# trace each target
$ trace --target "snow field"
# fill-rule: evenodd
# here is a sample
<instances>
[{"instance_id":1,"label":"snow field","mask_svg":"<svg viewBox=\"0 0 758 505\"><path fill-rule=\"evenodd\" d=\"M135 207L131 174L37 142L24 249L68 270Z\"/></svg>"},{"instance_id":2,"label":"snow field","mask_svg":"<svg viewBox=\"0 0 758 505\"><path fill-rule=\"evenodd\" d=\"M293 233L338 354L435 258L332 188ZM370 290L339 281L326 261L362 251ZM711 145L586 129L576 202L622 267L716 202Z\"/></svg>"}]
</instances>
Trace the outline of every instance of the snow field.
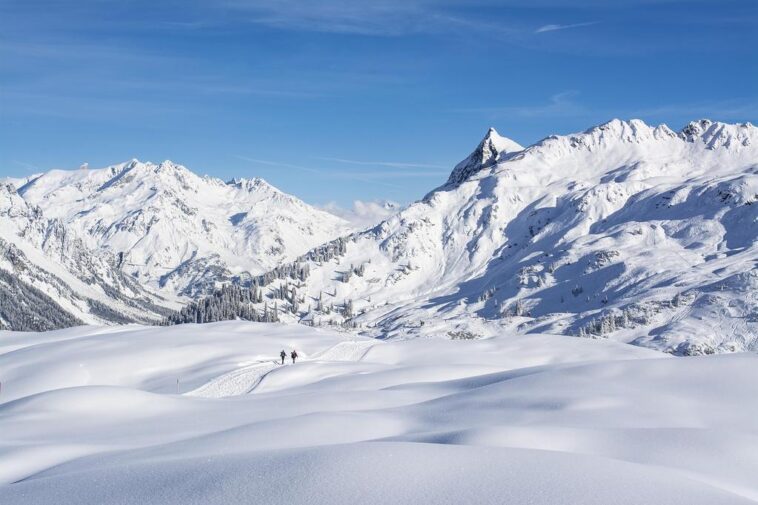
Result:
<instances>
[{"instance_id":1,"label":"snow field","mask_svg":"<svg viewBox=\"0 0 758 505\"><path fill-rule=\"evenodd\" d=\"M347 503L619 503L737 504L758 502L758 404L758 355L744 354L681 358L615 342L546 335L504 335L482 340L420 339L382 342L300 326L228 322L198 326L107 328L85 327L26 336L29 346L15 333L0 332L0 368L3 387L0 403L0 503L142 504ZM295 365L271 366L281 349L297 349L304 359ZM184 394L175 393L177 375Z\"/></svg>"}]
</instances>

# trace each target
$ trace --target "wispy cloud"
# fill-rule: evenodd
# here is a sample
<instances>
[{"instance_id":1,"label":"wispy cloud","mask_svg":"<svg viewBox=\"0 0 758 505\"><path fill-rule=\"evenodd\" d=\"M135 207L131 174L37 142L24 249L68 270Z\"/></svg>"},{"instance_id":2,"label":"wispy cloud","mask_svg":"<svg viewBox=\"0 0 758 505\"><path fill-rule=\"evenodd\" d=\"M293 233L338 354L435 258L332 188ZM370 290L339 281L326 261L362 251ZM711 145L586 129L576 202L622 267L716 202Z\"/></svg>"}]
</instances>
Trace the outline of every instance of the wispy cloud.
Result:
<instances>
[{"instance_id":1,"label":"wispy cloud","mask_svg":"<svg viewBox=\"0 0 758 505\"><path fill-rule=\"evenodd\" d=\"M28 163L16 160L11 160L11 162L15 165L20 167L29 172L42 172L43 170L37 166L33 164Z\"/></svg>"},{"instance_id":2,"label":"wispy cloud","mask_svg":"<svg viewBox=\"0 0 758 505\"><path fill-rule=\"evenodd\" d=\"M195 55L177 54L160 54L150 49L125 47L103 43L93 44L52 41L31 43L0 41L0 58L5 58L8 67L25 70L31 61L36 67L46 69L34 80L37 88L45 87L56 92L67 85L71 90L82 90L85 95L121 92L130 90L168 92L173 96L178 91L196 94L219 95L251 95L287 98L309 98L324 97L323 93L315 91L312 82L307 86L274 77L263 77L249 73L236 73L233 80L211 72L196 69L198 59ZM324 72L331 79L350 77L355 77L355 73ZM85 63L89 66L84 70L77 65ZM122 68L130 68L132 72L122 72ZM176 73L181 73L182 79L176 79Z\"/></svg>"},{"instance_id":3,"label":"wispy cloud","mask_svg":"<svg viewBox=\"0 0 758 505\"><path fill-rule=\"evenodd\" d=\"M86 63L93 67L88 70L92 73L98 72L100 66L106 67L108 72L117 67L160 69L168 65L174 68L184 68L195 60L190 56L162 53L153 49L126 47L122 45L100 41L93 43L38 37L33 41L8 39L0 41L0 53L7 63L16 63L32 61L49 65L59 66L63 63Z\"/></svg>"},{"instance_id":4,"label":"wispy cloud","mask_svg":"<svg viewBox=\"0 0 758 505\"><path fill-rule=\"evenodd\" d=\"M403 206L393 201L370 201L354 200L351 208L345 208L334 202L330 202L322 206L321 208L348 221L357 229L365 229L375 225L402 210Z\"/></svg>"},{"instance_id":5,"label":"wispy cloud","mask_svg":"<svg viewBox=\"0 0 758 505\"><path fill-rule=\"evenodd\" d=\"M215 26L214 23L204 20L189 21L171 20L167 20L165 21L159 21L158 24L161 27L172 29L187 30L194 30L207 28Z\"/></svg>"},{"instance_id":6,"label":"wispy cloud","mask_svg":"<svg viewBox=\"0 0 758 505\"><path fill-rule=\"evenodd\" d=\"M671 104L653 107L637 109L630 112L628 116L646 118L655 118L664 117L685 118L685 120L693 120L703 118L726 121L739 121L754 120L758 115L758 101L751 99L740 100L732 99L731 100L705 101L689 103Z\"/></svg>"},{"instance_id":7,"label":"wispy cloud","mask_svg":"<svg viewBox=\"0 0 758 505\"><path fill-rule=\"evenodd\" d=\"M576 28L590 26L598 24L598 22L594 21L592 22L586 22L570 24L550 24L544 25L536 29L534 33L537 34L542 33Z\"/></svg>"},{"instance_id":8,"label":"wispy cloud","mask_svg":"<svg viewBox=\"0 0 758 505\"><path fill-rule=\"evenodd\" d=\"M377 161L363 161L332 157L317 157L316 159L354 165L369 166L383 166L393 168L437 168L444 169L449 168L447 165L410 162L399 162Z\"/></svg>"},{"instance_id":9,"label":"wispy cloud","mask_svg":"<svg viewBox=\"0 0 758 505\"><path fill-rule=\"evenodd\" d=\"M112 122L114 117L118 117L122 120L127 119L149 119L155 121L155 124L145 124L143 128L151 128L158 124L158 120L181 117L197 113L178 103L173 104L136 98L106 97L100 97L77 95L57 95L51 92L39 93L19 91L3 89L4 111L7 115L19 117L34 116L52 118L60 118L104 122Z\"/></svg>"},{"instance_id":10,"label":"wispy cloud","mask_svg":"<svg viewBox=\"0 0 758 505\"><path fill-rule=\"evenodd\" d=\"M329 171L305 166L267 160L257 159L239 155L234 156L241 160L260 165L272 167L294 169L316 174L323 177L349 179L364 182L369 182L401 190L401 186L376 180L386 177L375 177L377 173L357 173Z\"/></svg>"},{"instance_id":11,"label":"wispy cloud","mask_svg":"<svg viewBox=\"0 0 758 505\"><path fill-rule=\"evenodd\" d=\"M324 174L324 172L320 170L309 167L304 166L285 163L248 157L239 155L235 155L235 157L241 160L256 164L269 166L271 167L288 168L310 172L320 174Z\"/></svg>"},{"instance_id":12,"label":"wispy cloud","mask_svg":"<svg viewBox=\"0 0 758 505\"><path fill-rule=\"evenodd\" d=\"M501 117L505 116L523 118L545 118L568 117L576 117L588 115L590 111L584 106L576 101L575 97L579 95L579 92L574 90L567 90L550 96L546 103L526 105L491 107L485 107L465 109L464 112L480 112L487 113L493 117Z\"/></svg>"},{"instance_id":13,"label":"wispy cloud","mask_svg":"<svg viewBox=\"0 0 758 505\"><path fill-rule=\"evenodd\" d=\"M550 119L561 118L582 118L592 122L614 117L639 118L651 123L662 121L690 121L704 118L728 122L741 122L750 121L755 122L758 117L758 101L751 98L705 101L685 103L677 103L635 108L621 106L612 108L602 107L589 107L575 99L580 95L578 91L570 90L552 95L546 103L529 105L472 108L460 110L463 112L475 112L485 114L492 118Z\"/></svg>"},{"instance_id":14,"label":"wispy cloud","mask_svg":"<svg viewBox=\"0 0 758 505\"><path fill-rule=\"evenodd\" d=\"M228 0L220 5L237 11L242 20L275 28L282 29L375 35L391 35L400 33L409 29L408 25L417 9L413 1L403 5L399 2L388 1L368 2L356 2L348 0L324 0L313 2L299 2L295 0Z\"/></svg>"},{"instance_id":15,"label":"wispy cloud","mask_svg":"<svg viewBox=\"0 0 758 505\"><path fill-rule=\"evenodd\" d=\"M338 176L359 177L374 180L378 179L401 178L427 178L438 177L449 174L448 172L440 171L372 171L350 172L330 172Z\"/></svg>"},{"instance_id":16,"label":"wispy cloud","mask_svg":"<svg viewBox=\"0 0 758 505\"><path fill-rule=\"evenodd\" d=\"M373 170L351 171L327 170L304 166L254 158L237 155L236 158L253 163L273 167L288 168L305 171L331 177L341 177L350 178L358 180L371 180L396 178L413 177L438 177L442 175L446 175L447 171L442 170L438 171L432 171L416 170L412 171L404 170ZM401 163L384 162L384 166L401 168L408 167L438 167L442 168L444 166ZM367 162L362 162L350 160L344 160L345 162L363 165L383 165L380 163L376 164ZM340 160L333 158L315 158L323 160Z\"/></svg>"},{"instance_id":17,"label":"wispy cloud","mask_svg":"<svg viewBox=\"0 0 758 505\"><path fill-rule=\"evenodd\" d=\"M227 0L213 5L237 11L239 21L264 25L272 28L293 30L377 36L397 36L416 33L446 32L457 29L461 26L474 26L479 24L478 20L461 15L461 11L471 5L462 0L378 0L366 1L344 0L324 0L305 2L297 0Z\"/></svg>"}]
</instances>

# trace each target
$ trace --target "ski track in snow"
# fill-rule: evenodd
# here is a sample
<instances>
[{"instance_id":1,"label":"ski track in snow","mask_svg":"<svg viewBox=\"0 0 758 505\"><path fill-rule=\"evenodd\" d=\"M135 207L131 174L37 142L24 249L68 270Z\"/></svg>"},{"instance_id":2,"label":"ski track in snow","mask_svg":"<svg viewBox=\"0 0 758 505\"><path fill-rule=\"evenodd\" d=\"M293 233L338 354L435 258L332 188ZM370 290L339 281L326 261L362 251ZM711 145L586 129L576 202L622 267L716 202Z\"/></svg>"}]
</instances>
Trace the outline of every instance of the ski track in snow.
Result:
<instances>
[{"instance_id":1,"label":"ski track in snow","mask_svg":"<svg viewBox=\"0 0 758 505\"><path fill-rule=\"evenodd\" d=\"M368 340L370 341L353 341L341 342L320 353L315 354L311 359L322 361L360 361L377 342Z\"/></svg>"},{"instance_id":2,"label":"ski track in snow","mask_svg":"<svg viewBox=\"0 0 758 505\"><path fill-rule=\"evenodd\" d=\"M263 362L253 365L237 369L217 377L202 386L184 394L188 396L211 398L218 398L241 395L251 392L260 382L266 374L282 365L272 362Z\"/></svg>"},{"instance_id":3,"label":"ski track in snow","mask_svg":"<svg viewBox=\"0 0 758 505\"><path fill-rule=\"evenodd\" d=\"M201 386L183 394L187 396L210 398L221 398L252 393L267 374L283 366L287 366L289 358L286 359L284 365L275 360L269 361L264 361L228 372L213 379ZM315 354L310 358L301 359L300 362L315 361L360 361L375 344L375 342L367 341L351 341L347 342L341 342L321 352Z\"/></svg>"}]
</instances>

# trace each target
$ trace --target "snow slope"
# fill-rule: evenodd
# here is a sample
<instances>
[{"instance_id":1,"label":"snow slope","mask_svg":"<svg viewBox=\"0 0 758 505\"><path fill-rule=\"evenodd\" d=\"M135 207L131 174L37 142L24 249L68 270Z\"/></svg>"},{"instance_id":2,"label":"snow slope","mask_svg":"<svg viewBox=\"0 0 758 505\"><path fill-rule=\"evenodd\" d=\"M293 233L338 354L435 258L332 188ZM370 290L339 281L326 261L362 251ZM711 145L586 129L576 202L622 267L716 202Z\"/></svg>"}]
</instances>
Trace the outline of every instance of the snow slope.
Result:
<instances>
[{"instance_id":1,"label":"snow slope","mask_svg":"<svg viewBox=\"0 0 758 505\"><path fill-rule=\"evenodd\" d=\"M49 217L59 218L83 237L90 247L104 249L123 257L123 269L144 285L168 296L183 295L194 296L212 289L216 283L236 278L241 281L293 258L313 247L348 231L348 224L338 217L310 206L292 196L281 192L261 179L236 179L227 183L215 178L197 175L186 168L168 161L157 164L132 161L102 169L69 171L53 170L32 179L19 188L19 192L30 204L39 205Z\"/></svg>"},{"instance_id":2,"label":"snow slope","mask_svg":"<svg viewBox=\"0 0 758 505\"><path fill-rule=\"evenodd\" d=\"M12 185L2 184L0 188L0 328L42 330L84 323L158 322L175 305L149 292L121 271L116 259L105 252L90 250L79 237L59 220L48 218L40 208L30 205L20 197Z\"/></svg>"},{"instance_id":3,"label":"snow slope","mask_svg":"<svg viewBox=\"0 0 758 505\"><path fill-rule=\"evenodd\" d=\"M229 322L168 327L83 327L38 334L0 333L0 368L3 378L0 414L0 503L120 504L359 503L604 504L745 504L758 502L758 447L757 410L758 355L744 354L675 358L655 351L608 341L537 335L504 334L485 340L420 339L381 341L354 338L348 334L294 325ZM260 362L275 360L280 348L302 350L302 363L273 367L250 393L222 398L202 398L186 393Z\"/></svg>"},{"instance_id":4,"label":"snow slope","mask_svg":"<svg viewBox=\"0 0 758 505\"><path fill-rule=\"evenodd\" d=\"M758 129L750 124L723 124L702 119L676 133L664 125L652 127L638 120L614 120L578 134L550 137L524 149L491 130L474 152L454 169L447 183L375 228L351 236L344 255L326 260L308 260L310 275L305 282L278 281L269 286L268 306L280 284L289 282L300 298L297 319L341 324L346 320L378 335L425 334L439 322L457 321L461 331L486 336L506 327L522 333L555 333L614 339L686 355L758 348Z\"/></svg>"}]
</instances>

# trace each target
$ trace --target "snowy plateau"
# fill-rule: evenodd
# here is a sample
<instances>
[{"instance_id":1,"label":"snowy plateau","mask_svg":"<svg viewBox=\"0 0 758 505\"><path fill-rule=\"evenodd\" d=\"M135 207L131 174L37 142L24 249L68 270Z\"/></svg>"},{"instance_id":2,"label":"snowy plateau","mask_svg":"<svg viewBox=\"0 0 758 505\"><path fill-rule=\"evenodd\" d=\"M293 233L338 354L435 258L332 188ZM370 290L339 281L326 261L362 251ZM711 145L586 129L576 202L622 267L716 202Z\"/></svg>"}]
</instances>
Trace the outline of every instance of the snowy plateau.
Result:
<instances>
[{"instance_id":1,"label":"snowy plateau","mask_svg":"<svg viewBox=\"0 0 758 505\"><path fill-rule=\"evenodd\" d=\"M635 121L613 120L577 134L549 137L526 148L492 130L438 189L365 229L280 191L260 179L217 180L168 161L158 164L133 161L97 170L54 171L0 183L0 503L5 504L542 504L745 504L758 502L758 129L752 125L696 120L679 131ZM279 351L298 350L299 361L279 361Z\"/></svg>"},{"instance_id":2,"label":"snowy plateau","mask_svg":"<svg viewBox=\"0 0 758 505\"><path fill-rule=\"evenodd\" d=\"M502 335L480 340L412 339L376 340L320 327L233 321L200 325L80 327L40 333L0 332L0 366L3 382L0 410L0 504L140 505L247 504L626 504L697 505L746 504L758 502L758 356L748 352L684 358L618 342L549 335ZM295 364L277 365L279 349L297 349L302 359Z\"/></svg>"}]
</instances>

